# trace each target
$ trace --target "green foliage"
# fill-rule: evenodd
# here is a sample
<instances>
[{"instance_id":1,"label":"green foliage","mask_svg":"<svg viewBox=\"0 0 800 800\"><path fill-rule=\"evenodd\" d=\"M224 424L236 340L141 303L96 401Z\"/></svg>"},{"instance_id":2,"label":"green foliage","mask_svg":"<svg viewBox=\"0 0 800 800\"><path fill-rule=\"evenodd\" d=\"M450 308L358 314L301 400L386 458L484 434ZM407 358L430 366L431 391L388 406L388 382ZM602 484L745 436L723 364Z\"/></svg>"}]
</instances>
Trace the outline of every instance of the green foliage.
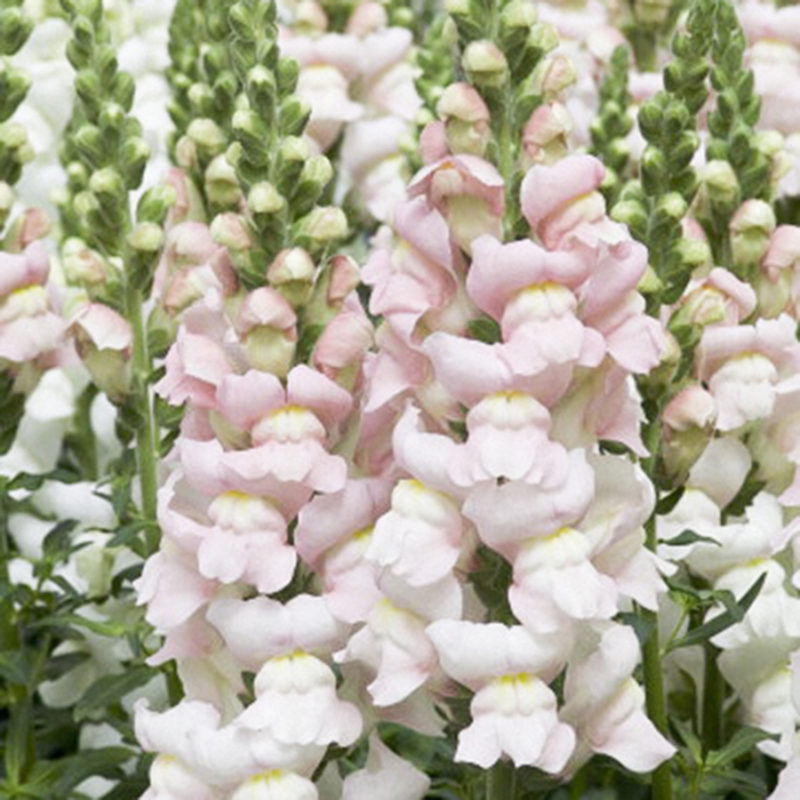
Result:
<instances>
[{"instance_id":1,"label":"green foliage","mask_svg":"<svg viewBox=\"0 0 800 800\"><path fill-rule=\"evenodd\" d=\"M621 189L621 180L625 177L629 162L629 155L624 140L632 128L633 121L629 115L628 78L629 62L627 49L619 45L612 54L608 71L602 82L600 89L600 107L590 127L592 145L591 152L600 158L606 168L606 177L601 188L608 205L613 205Z\"/></svg>"}]
</instances>

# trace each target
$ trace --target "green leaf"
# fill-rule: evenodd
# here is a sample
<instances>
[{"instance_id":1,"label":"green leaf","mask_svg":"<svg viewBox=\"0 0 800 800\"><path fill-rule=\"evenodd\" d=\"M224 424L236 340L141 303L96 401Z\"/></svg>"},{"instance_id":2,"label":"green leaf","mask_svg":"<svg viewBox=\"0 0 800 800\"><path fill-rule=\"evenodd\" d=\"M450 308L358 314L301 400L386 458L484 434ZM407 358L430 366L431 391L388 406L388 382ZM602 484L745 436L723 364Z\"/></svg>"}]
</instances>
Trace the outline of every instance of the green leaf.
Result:
<instances>
[{"instance_id":1,"label":"green leaf","mask_svg":"<svg viewBox=\"0 0 800 800\"><path fill-rule=\"evenodd\" d=\"M672 718L670 724L677 736L690 753L695 764L700 764L703 760L703 747L700 739L689 726L682 721Z\"/></svg>"},{"instance_id":2,"label":"green leaf","mask_svg":"<svg viewBox=\"0 0 800 800\"><path fill-rule=\"evenodd\" d=\"M674 641L667 652L680 648L700 644L710 639L731 626L741 621L761 590L766 579L766 573L762 573L739 601L732 603L723 613L711 620L691 630L684 636Z\"/></svg>"},{"instance_id":3,"label":"green leaf","mask_svg":"<svg viewBox=\"0 0 800 800\"><path fill-rule=\"evenodd\" d=\"M710 767L722 767L732 763L741 756L747 753L760 742L766 740L778 741L778 735L750 726L744 726L736 731L729 742L722 748L710 752L706 757L706 764Z\"/></svg>"},{"instance_id":4,"label":"green leaf","mask_svg":"<svg viewBox=\"0 0 800 800\"><path fill-rule=\"evenodd\" d=\"M100 635L116 638L123 636L131 629L131 625L120 621L102 620L94 620L88 619L78 614L53 614L31 623L30 628L58 628L60 636L62 630L71 626L82 627Z\"/></svg>"},{"instance_id":5,"label":"green leaf","mask_svg":"<svg viewBox=\"0 0 800 800\"><path fill-rule=\"evenodd\" d=\"M25 788L37 796L49 798L66 798L74 787L89 777L98 776L109 778L118 778L123 776L121 766L135 755L134 751L124 747L115 746L84 750L61 759L49 761L42 760L38 761L31 773L31 779Z\"/></svg>"},{"instance_id":6,"label":"green leaf","mask_svg":"<svg viewBox=\"0 0 800 800\"><path fill-rule=\"evenodd\" d=\"M72 550L71 533L78 524L78 520L70 519L66 519L58 522L47 534L43 542L43 550L45 558L55 559L59 559L67 555Z\"/></svg>"},{"instance_id":7,"label":"green leaf","mask_svg":"<svg viewBox=\"0 0 800 800\"><path fill-rule=\"evenodd\" d=\"M88 688L75 707L74 714L76 721L93 717L101 710L120 701L124 696L147 683L159 673L146 665L141 665L129 669L121 674L104 676L98 679Z\"/></svg>"},{"instance_id":8,"label":"green leaf","mask_svg":"<svg viewBox=\"0 0 800 800\"><path fill-rule=\"evenodd\" d=\"M659 515L666 515L677 505L684 493L685 487L682 486L662 498L657 502L655 512Z\"/></svg>"},{"instance_id":9,"label":"green leaf","mask_svg":"<svg viewBox=\"0 0 800 800\"><path fill-rule=\"evenodd\" d=\"M672 546L682 546L692 544L698 542L704 542L720 546L720 542L710 537L700 535L690 529L686 529L670 540L659 540L664 544Z\"/></svg>"},{"instance_id":10,"label":"green leaf","mask_svg":"<svg viewBox=\"0 0 800 800\"><path fill-rule=\"evenodd\" d=\"M10 683L21 686L26 686L32 665L28 649L21 650L8 650L0 651L0 676Z\"/></svg>"}]
</instances>

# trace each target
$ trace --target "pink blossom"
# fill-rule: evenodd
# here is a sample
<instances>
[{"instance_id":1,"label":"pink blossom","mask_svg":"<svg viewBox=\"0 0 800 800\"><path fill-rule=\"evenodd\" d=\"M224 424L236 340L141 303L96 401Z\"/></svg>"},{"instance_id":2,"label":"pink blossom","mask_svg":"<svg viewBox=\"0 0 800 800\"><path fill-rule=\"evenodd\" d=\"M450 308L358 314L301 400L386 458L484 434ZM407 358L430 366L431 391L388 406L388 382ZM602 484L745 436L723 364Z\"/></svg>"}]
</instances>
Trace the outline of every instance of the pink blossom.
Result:
<instances>
[{"instance_id":1,"label":"pink blossom","mask_svg":"<svg viewBox=\"0 0 800 800\"><path fill-rule=\"evenodd\" d=\"M532 229L548 249L556 249L566 232L581 222L597 222L605 216L605 206L601 197L598 203L587 203L584 199L600 187L606 171L599 159L586 155L571 155L549 166L534 166L526 174L521 186L521 198L522 210Z\"/></svg>"},{"instance_id":2,"label":"pink blossom","mask_svg":"<svg viewBox=\"0 0 800 800\"><path fill-rule=\"evenodd\" d=\"M236 724L248 730L265 731L282 745L327 745L335 742L345 746L352 744L360 735L362 724L360 715L354 705L339 700L336 695L336 678L330 667L312 655L298 650L290 654L273 657L264 664L256 675L254 686L257 699L237 717Z\"/></svg>"},{"instance_id":3,"label":"pink blossom","mask_svg":"<svg viewBox=\"0 0 800 800\"><path fill-rule=\"evenodd\" d=\"M387 800L423 800L431 782L429 778L407 761L399 757L383 743L375 731L369 738L369 753L365 766L361 769L349 774L344 780L341 800L373 800L377 797Z\"/></svg>"},{"instance_id":4,"label":"pink blossom","mask_svg":"<svg viewBox=\"0 0 800 800\"><path fill-rule=\"evenodd\" d=\"M153 625L162 630L173 628L188 620L191 615L207 603L213 596L217 587L216 581L207 579L198 574L192 557L167 540L162 543L161 550L146 561L141 577L134 584L140 605L147 604L146 619Z\"/></svg>"},{"instance_id":5,"label":"pink blossom","mask_svg":"<svg viewBox=\"0 0 800 800\"><path fill-rule=\"evenodd\" d=\"M425 633L425 621L420 617L396 606L387 599L382 599L373 607L364 626L350 637L346 647L334 656L337 662L359 661L368 667L375 677L367 687L375 705L381 707L399 703L424 684L434 670L437 662L435 650Z\"/></svg>"},{"instance_id":6,"label":"pink blossom","mask_svg":"<svg viewBox=\"0 0 800 800\"><path fill-rule=\"evenodd\" d=\"M268 659L298 651L321 655L326 655L341 643L344 628L330 613L323 598L301 593L284 604L263 596L245 600L232 597L218 596L208 607L206 618L224 639L226 646L247 669L258 670Z\"/></svg>"},{"instance_id":7,"label":"pink blossom","mask_svg":"<svg viewBox=\"0 0 800 800\"><path fill-rule=\"evenodd\" d=\"M459 557L463 523L456 503L444 494L426 487L417 480L401 480L394 488L391 499L391 508L378 519L366 554L367 559L388 570L396 577L414 587L421 587L444 578L450 573Z\"/></svg>"},{"instance_id":8,"label":"pink blossom","mask_svg":"<svg viewBox=\"0 0 800 800\"><path fill-rule=\"evenodd\" d=\"M531 765L555 774L562 769L574 747L575 737L571 728L558 720L555 696L544 681L554 675L564 654L557 651L564 640L532 639L523 628L502 626L497 623L486 625L463 622L440 621L429 626L427 630L439 653L443 668L454 677L477 690L471 703L472 723L459 733L455 760L472 762L487 769L505 754L509 755L516 766Z\"/></svg>"},{"instance_id":9,"label":"pink blossom","mask_svg":"<svg viewBox=\"0 0 800 800\"><path fill-rule=\"evenodd\" d=\"M570 762L571 770L587 760L593 753L601 753L615 758L627 768L637 772L648 772L674 755L675 749L657 730L644 711L644 693L631 676L641 654L633 629L620 625L612 625L592 641L592 647L582 646L582 652L569 664L565 686L566 701L560 717L574 726L578 737L578 747Z\"/></svg>"}]
</instances>

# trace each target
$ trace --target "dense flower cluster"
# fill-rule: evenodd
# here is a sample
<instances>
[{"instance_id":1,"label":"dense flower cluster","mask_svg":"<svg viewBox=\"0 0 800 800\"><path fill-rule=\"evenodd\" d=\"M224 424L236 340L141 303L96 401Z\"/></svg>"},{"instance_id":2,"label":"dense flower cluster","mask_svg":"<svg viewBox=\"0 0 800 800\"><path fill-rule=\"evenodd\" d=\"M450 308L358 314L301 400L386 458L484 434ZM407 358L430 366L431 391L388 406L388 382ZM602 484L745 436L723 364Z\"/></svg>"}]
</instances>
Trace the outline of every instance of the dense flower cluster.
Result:
<instances>
[{"instance_id":1,"label":"dense flower cluster","mask_svg":"<svg viewBox=\"0 0 800 800\"><path fill-rule=\"evenodd\" d=\"M103 796L129 777L143 800L412 800L429 796L517 797L614 774L622 794L648 772L654 797L724 794L744 775L773 800L795 798L800 782L800 228L795 74L800 68L797 8L713 0L616 3L342 2L338 0L142 3L65 0L58 19L39 7L0 13L0 168L0 521L4 521L0 584L17 587L0 606L12 624L0 623L3 652L38 644L43 660L8 660L9 703L75 708L83 746L107 747L108 764L46 791ZM56 754L24 745L36 727L13 711L7 771L14 786L51 778L31 761Z\"/></svg>"}]
</instances>

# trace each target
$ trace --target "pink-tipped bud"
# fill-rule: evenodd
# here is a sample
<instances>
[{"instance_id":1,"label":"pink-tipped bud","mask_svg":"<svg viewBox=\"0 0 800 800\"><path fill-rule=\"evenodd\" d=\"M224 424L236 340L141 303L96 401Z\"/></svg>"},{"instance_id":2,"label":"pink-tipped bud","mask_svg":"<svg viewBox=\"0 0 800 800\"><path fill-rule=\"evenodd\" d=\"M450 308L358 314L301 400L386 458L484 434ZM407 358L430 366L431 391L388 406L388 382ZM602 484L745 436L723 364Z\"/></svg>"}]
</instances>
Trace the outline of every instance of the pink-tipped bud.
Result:
<instances>
[{"instance_id":1,"label":"pink-tipped bud","mask_svg":"<svg viewBox=\"0 0 800 800\"><path fill-rule=\"evenodd\" d=\"M531 163L553 163L566 155L567 151L566 139L572 129L572 119L565 106L557 102L552 102L538 107L531 115L523 131L523 147Z\"/></svg>"},{"instance_id":2,"label":"pink-tipped bud","mask_svg":"<svg viewBox=\"0 0 800 800\"><path fill-rule=\"evenodd\" d=\"M385 8L381 3L375 2L364 2L357 7L353 12L346 26L346 32L352 34L362 37L377 30L384 28L388 25L388 17Z\"/></svg>"}]
</instances>

